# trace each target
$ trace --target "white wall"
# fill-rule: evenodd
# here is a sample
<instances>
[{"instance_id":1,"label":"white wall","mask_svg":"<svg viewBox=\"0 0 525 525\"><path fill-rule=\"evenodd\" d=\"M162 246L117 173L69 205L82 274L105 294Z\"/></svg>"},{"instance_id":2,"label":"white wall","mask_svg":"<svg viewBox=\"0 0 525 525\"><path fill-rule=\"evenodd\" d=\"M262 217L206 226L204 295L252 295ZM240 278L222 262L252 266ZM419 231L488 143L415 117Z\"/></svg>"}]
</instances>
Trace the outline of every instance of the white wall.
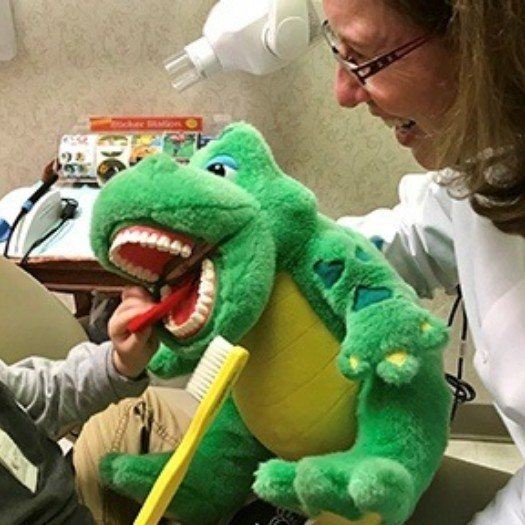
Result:
<instances>
[{"instance_id":1,"label":"white wall","mask_svg":"<svg viewBox=\"0 0 525 525\"><path fill-rule=\"evenodd\" d=\"M323 43L293 66L262 79L240 74L223 76L179 95L171 86L162 66L164 59L200 35L203 22L213 2L209 0L115 0L104 2L97 0L14 0L14 13L18 36L19 54L12 62L0 63L0 165L3 173L0 179L0 195L21 184L35 181L43 164L55 155L60 135L66 133L80 116L91 114L126 113L141 114L166 113L227 113L234 119L244 119L258 126L268 138L282 167L317 191L323 211L335 215L347 211L362 212L366 209L394 202L396 182L401 173L414 166L408 154L393 143L392 133L370 117L365 109L351 113L338 108L331 91L334 64Z\"/></svg>"}]
</instances>

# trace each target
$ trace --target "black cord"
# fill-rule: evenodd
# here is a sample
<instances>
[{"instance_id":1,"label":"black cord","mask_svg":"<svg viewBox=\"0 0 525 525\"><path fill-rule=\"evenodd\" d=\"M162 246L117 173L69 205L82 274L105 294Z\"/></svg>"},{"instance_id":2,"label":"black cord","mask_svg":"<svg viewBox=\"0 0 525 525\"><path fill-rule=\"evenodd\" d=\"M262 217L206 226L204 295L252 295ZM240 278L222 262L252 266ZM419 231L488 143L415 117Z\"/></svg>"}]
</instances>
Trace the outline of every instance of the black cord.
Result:
<instances>
[{"instance_id":1,"label":"black cord","mask_svg":"<svg viewBox=\"0 0 525 525\"><path fill-rule=\"evenodd\" d=\"M457 311L458 308L462 301L462 292L460 287L458 285L457 290L457 295L455 299L450 313L448 318L447 327L451 327L454 321Z\"/></svg>"},{"instance_id":2,"label":"black cord","mask_svg":"<svg viewBox=\"0 0 525 525\"><path fill-rule=\"evenodd\" d=\"M78 207L78 200L67 198L63 198L62 200L65 204L61 212L60 221L57 226L48 231L47 233L35 241L29 248L23 256L19 264L21 267L25 267L31 254L34 250L62 228L67 221L74 219L76 211Z\"/></svg>"},{"instance_id":3,"label":"black cord","mask_svg":"<svg viewBox=\"0 0 525 525\"><path fill-rule=\"evenodd\" d=\"M17 215L9 232L4 249L4 257L9 258L9 254L8 254L11 241L16 228L23 217L28 214L41 197L48 192L51 187L58 179L57 166L56 159L48 163L44 169L40 186L26 199L22 205L20 210Z\"/></svg>"},{"instance_id":4,"label":"black cord","mask_svg":"<svg viewBox=\"0 0 525 525\"><path fill-rule=\"evenodd\" d=\"M23 208L22 208L17 215L9 232L4 248L4 252L3 254L5 258L9 258L10 257L8 253L12 238L15 230L19 223L22 219L28 212L29 211Z\"/></svg>"},{"instance_id":5,"label":"black cord","mask_svg":"<svg viewBox=\"0 0 525 525\"><path fill-rule=\"evenodd\" d=\"M463 380L464 364L464 360L466 348L466 343L468 331L468 320L464 306L461 288L458 285L457 295L450 313L447 326L451 327L453 323L460 305L462 312L462 323L458 358L457 365L456 375L446 373L445 376L447 381L453 392L453 396L454 400L451 412L451 420L453 420L459 406L465 403L473 401L476 397L476 391L469 383Z\"/></svg>"},{"instance_id":6,"label":"black cord","mask_svg":"<svg viewBox=\"0 0 525 525\"><path fill-rule=\"evenodd\" d=\"M61 219L60 223L56 226L50 230L44 235L38 239L31 245L22 258L19 265L23 267L27 265L28 260L32 252L39 246L55 233L62 228L62 226L66 223L68 219Z\"/></svg>"}]
</instances>

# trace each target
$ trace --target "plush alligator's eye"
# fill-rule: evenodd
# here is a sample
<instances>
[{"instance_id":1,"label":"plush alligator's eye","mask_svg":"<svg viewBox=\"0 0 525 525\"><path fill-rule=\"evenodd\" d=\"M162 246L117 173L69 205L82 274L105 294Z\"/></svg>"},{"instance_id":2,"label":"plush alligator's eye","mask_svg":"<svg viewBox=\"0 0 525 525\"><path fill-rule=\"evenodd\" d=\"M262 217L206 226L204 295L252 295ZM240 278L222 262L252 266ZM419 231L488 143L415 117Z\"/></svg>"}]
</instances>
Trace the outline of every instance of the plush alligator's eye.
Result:
<instances>
[{"instance_id":1,"label":"plush alligator's eye","mask_svg":"<svg viewBox=\"0 0 525 525\"><path fill-rule=\"evenodd\" d=\"M230 179L235 177L238 169L238 164L232 157L224 155L220 155L209 160L206 165L206 169L215 175Z\"/></svg>"},{"instance_id":2,"label":"plush alligator's eye","mask_svg":"<svg viewBox=\"0 0 525 525\"><path fill-rule=\"evenodd\" d=\"M226 175L226 169L225 165L219 163L215 163L213 164L208 166L207 169L210 172L223 177Z\"/></svg>"}]
</instances>

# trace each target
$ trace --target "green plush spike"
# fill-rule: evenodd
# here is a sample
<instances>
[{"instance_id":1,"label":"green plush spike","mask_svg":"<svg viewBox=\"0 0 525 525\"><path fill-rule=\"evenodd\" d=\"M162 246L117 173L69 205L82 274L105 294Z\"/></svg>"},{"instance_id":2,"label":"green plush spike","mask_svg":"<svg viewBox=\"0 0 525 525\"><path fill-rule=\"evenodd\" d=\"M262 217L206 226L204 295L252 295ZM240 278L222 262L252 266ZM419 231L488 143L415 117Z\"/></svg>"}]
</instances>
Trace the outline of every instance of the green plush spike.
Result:
<instances>
[{"instance_id":1,"label":"green plush spike","mask_svg":"<svg viewBox=\"0 0 525 525\"><path fill-rule=\"evenodd\" d=\"M314 266L314 270L324 282L326 288L330 288L337 282L344 270L344 261L333 261L329 262L321 261Z\"/></svg>"},{"instance_id":2,"label":"green plush spike","mask_svg":"<svg viewBox=\"0 0 525 525\"><path fill-rule=\"evenodd\" d=\"M181 263L176 254L144 247L112 247L122 258L110 256L113 238L121 229L146 227L163 235L180 236L195 247L213 248L204 256L213 262L213 277L207 277L207 303L199 306L198 326L182 333L164 321L155 326L163 345L150 364L150 370L165 378L190 372L215 335L246 345L252 356L239 382L200 446L181 487L169 506L169 515L185 525L216 523L241 505L251 485L257 494L271 502L315 516L325 510L355 520L370 512L379 513L385 525L398 525L407 520L439 465L447 441L450 397L443 375L442 350L447 340L446 326L417 305L415 293L387 263L380 251L382 239L372 242L319 214L314 194L281 171L264 139L252 126L242 123L227 127L220 137L195 154L188 165L176 166L167 155L156 155L115 176L102 191L93 211L92 246L104 267L140 282L126 273L126 265L116 265L123 257L158 274ZM124 456L110 456L101 465L102 478L114 489L142 502L168 455Z\"/></svg>"},{"instance_id":3,"label":"green plush spike","mask_svg":"<svg viewBox=\"0 0 525 525\"><path fill-rule=\"evenodd\" d=\"M358 286L355 295L353 310L356 312L370 306L375 303L388 299L392 297L392 291L384 287L375 288L371 288L364 286Z\"/></svg>"}]
</instances>

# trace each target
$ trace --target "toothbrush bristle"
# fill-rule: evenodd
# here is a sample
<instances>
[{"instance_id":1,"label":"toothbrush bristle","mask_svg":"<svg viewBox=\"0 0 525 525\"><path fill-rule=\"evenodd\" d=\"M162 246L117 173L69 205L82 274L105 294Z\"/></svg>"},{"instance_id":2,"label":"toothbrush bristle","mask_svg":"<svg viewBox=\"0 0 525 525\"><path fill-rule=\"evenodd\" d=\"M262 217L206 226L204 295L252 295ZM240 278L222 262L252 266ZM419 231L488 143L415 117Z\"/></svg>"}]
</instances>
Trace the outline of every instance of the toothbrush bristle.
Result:
<instances>
[{"instance_id":1,"label":"toothbrush bristle","mask_svg":"<svg viewBox=\"0 0 525 525\"><path fill-rule=\"evenodd\" d=\"M201 358L199 363L193 373L186 387L186 391L191 394L194 398L200 402L204 398L222 366L226 360L233 346L224 338L217 336L211 342Z\"/></svg>"}]
</instances>

